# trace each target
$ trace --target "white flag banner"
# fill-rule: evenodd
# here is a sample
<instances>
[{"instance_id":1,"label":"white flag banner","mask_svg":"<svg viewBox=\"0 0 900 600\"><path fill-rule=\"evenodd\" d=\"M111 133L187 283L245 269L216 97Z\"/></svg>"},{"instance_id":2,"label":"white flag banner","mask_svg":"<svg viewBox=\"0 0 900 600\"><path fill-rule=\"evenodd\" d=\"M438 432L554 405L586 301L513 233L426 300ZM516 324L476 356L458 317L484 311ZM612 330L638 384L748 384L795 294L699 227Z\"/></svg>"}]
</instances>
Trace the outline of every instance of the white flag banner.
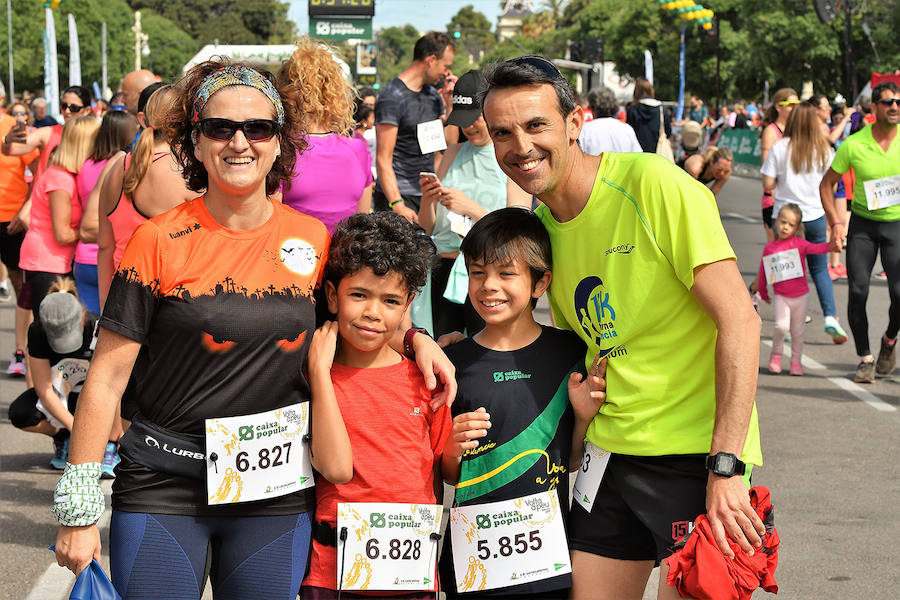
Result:
<instances>
[{"instance_id":1,"label":"white flag banner","mask_svg":"<svg viewBox=\"0 0 900 600\"><path fill-rule=\"evenodd\" d=\"M644 50L645 68L645 77L652 86L654 82L653 63L652 56L649 50Z\"/></svg>"},{"instance_id":2,"label":"white flag banner","mask_svg":"<svg viewBox=\"0 0 900 600\"><path fill-rule=\"evenodd\" d=\"M45 72L44 76L45 84L45 96L47 100L49 113L59 120L61 117L59 109L59 83L56 44L56 37L53 11L49 8L45 8L45 12L46 24L44 34L45 62Z\"/></svg>"},{"instance_id":3,"label":"white flag banner","mask_svg":"<svg viewBox=\"0 0 900 600\"><path fill-rule=\"evenodd\" d=\"M70 12L68 15L69 39L69 86L82 86L79 42L75 18Z\"/></svg>"}]
</instances>

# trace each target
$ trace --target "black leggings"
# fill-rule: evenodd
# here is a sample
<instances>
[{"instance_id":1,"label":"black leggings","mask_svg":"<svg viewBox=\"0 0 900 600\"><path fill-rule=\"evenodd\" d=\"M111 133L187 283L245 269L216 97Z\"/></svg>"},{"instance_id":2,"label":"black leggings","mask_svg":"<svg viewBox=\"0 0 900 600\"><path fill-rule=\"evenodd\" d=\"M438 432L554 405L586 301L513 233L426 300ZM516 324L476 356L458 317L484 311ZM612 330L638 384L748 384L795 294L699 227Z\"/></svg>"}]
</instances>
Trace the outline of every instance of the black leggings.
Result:
<instances>
[{"instance_id":1,"label":"black leggings","mask_svg":"<svg viewBox=\"0 0 900 600\"><path fill-rule=\"evenodd\" d=\"M30 298L33 315L35 322L40 320L39 310L41 302L47 295L50 288L55 283L57 278L65 278L72 279L72 273L59 274L46 272L34 271L25 271L25 280L28 284L30 288Z\"/></svg>"},{"instance_id":2,"label":"black leggings","mask_svg":"<svg viewBox=\"0 0 900 600\"><path fill-rule=\"evenodd\" d=\"M48 420L46 415L37 408L39 398L34 388L29 388L17 397L10 405L8 409L8 416L10 421L14 427L21 429L37 426L41 421ZM74 415L78 394L73 394L69 395L67 406L69 411Z\"/></svg>"},{"instance_id":3,"label":"black leggings","mask_svg":"<svg viewBox=\"0 0 900 600\"><path fill-rule=\"evenodd\" d=\"M870 354L866 306L869 290L871 273L879 251L882 264L887 276L890 303L889 310L889 322L886 332L887 338L895 338L900 330L900 221L884 222L875 221L853 214L849 226L846 257L849 293L848 302L848 320L858 355L863 356Z\"/></svg>"}]
</instances>

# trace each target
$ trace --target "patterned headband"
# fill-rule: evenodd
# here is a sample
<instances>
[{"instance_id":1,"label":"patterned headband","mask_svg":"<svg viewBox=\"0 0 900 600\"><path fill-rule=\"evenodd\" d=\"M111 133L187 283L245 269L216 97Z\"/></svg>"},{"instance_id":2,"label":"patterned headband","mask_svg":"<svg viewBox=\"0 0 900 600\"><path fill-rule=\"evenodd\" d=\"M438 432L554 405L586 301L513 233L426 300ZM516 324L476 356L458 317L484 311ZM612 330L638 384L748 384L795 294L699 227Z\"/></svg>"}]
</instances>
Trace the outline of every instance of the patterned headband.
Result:
<instances>
[{"instance_id":1,"label":"patterned headband","mask_svg":"<svg viewBox=\"0 0 900 600\"><path fill-rule=\"evenodd\" d=\"M276 120L280 126L284 124L284 107L280 96L274 85L257 71L241 65L229 65L214 72L205 78L199 88L194 99L191 120L192 125L196 126L200 120L200 115L209 98L222 89L228 86L237 85L249 86L259 90L267 96L274 105L276 112Z\"/></svg>"}]
</instances>

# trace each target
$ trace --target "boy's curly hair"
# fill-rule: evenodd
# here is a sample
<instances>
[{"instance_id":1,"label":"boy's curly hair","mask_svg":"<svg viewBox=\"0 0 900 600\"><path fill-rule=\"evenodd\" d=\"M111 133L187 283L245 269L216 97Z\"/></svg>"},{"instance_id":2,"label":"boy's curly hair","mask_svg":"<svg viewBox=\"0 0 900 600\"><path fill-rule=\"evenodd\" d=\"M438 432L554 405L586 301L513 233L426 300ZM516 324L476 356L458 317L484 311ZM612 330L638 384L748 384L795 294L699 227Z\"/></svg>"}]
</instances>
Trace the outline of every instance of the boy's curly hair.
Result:
<instances>
[{"instance_id":1,"label":"boy's curly hair","mask_svg":"<svg viewBox=\"0 0 900 600\"><path fill-rule=\"evenodd\" d=\"M376 276L383 276L392 271L401 275L410 293L415 293L425 284L427 275L433 265L436 249L430 237L419 227L411 223L397 213L385 211L368 214L359 213L342 220L337 227L333 236L324 273L324 281L329 281L336 287L343 278L351 275L366 267L370 267Z\"/></svg>"}]
</instances>

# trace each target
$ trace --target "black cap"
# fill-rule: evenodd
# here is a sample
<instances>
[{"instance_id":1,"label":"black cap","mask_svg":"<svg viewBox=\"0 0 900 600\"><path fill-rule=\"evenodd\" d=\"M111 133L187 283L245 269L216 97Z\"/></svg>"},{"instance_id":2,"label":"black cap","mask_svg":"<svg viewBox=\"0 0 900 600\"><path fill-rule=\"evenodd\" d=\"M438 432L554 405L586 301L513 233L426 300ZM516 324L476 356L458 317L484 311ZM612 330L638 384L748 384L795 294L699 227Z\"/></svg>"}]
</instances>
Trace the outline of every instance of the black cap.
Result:
<instances>
[{"instance_id":1,"label":"black cap","mask_svg":"<svg viewBox=\"0 0 900 600\"><path fill-rule=\"evenodd\" d=\"M481 70L471 70L461 76L455 84L452 96L452 110L447 120L447 125L455 125L463 128L471 126L483 112L479 100L479 96L483 89L485 84Z\"/></svg>"}]
</instances>

